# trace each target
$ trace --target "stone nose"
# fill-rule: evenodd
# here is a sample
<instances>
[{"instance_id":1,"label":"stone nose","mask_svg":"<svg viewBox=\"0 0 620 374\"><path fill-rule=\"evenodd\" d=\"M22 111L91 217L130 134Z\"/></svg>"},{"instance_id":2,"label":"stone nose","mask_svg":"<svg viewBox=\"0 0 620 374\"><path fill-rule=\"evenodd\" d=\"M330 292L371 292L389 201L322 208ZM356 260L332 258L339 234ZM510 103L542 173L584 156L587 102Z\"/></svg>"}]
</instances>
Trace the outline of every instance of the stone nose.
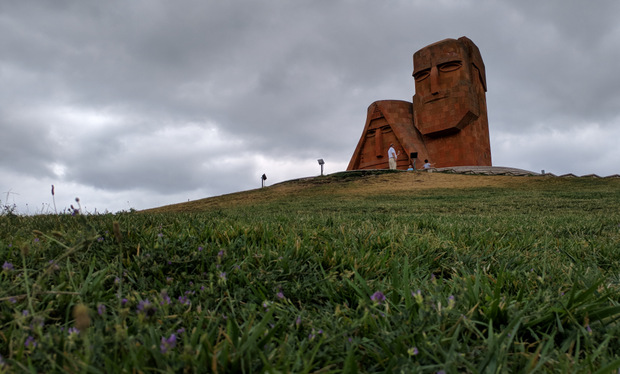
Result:
<instances>
[{"instance_id":1,"label":"stone nose","mask_svg":"<svg viewBox=\"0 0 620 374\"><path fill-rule=\"evenodd\" d=\"M435 95L439 94L438 73L438 71L437 66L432 66L430 72L430 94Z\"/></svg>"}]
</instances>

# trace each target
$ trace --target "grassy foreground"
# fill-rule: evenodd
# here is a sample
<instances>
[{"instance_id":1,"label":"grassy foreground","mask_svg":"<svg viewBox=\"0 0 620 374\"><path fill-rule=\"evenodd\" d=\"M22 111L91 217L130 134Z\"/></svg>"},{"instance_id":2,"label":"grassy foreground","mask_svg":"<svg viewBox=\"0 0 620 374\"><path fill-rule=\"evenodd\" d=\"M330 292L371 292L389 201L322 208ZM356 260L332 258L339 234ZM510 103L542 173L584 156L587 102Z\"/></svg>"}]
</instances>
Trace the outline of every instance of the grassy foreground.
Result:
<instances>
[{"instance_id":1,"label":"grassy foreground","mask_svg":"<svg viewBox=\"0 0 620 374\"><path fill-rule=\"evenodd\" d=\"M83 372L96 373L173 372L320 373L388 372L423 373L572 372L617 373L620 360L620 179L481 176L409 173L365 174L342 173L309 180L294 181L261 189L141 212L97 215L0 216L0 372Z\"/></svg>"}]
</instances>

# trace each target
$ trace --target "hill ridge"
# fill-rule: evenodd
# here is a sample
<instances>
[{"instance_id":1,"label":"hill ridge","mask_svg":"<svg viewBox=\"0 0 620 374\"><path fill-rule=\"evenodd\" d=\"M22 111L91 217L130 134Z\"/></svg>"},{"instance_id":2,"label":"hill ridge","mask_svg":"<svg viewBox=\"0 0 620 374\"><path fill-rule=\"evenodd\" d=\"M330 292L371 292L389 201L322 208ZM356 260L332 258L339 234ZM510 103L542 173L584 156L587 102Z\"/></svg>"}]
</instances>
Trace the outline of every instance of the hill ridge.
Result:
<instances>
[{"instance_id":1,"label":"hill ridge","mask_svg":"<svg viewBox=\"0 0 620 374\"><path fill-rule=\"evenodd\" d=\"M286 202L292 199L313 199L328 194L334 198L347 199L396 194L405 196L429 190L480 188L532 188L540 182L546 181L553 184L560 183L564 180L574 180L573 176L567 179L550 174L540 174L521 169L501 167L455 167L412 172L408 171L378 169L372 170L341 171L323 176L304 177L276 183L265 187L215 196L142 210L141 212L154 213L171 213L178 212L195 213L217 209L223 209L246 206L267 204L271 202Z\"/></svg>"}]
</instances>

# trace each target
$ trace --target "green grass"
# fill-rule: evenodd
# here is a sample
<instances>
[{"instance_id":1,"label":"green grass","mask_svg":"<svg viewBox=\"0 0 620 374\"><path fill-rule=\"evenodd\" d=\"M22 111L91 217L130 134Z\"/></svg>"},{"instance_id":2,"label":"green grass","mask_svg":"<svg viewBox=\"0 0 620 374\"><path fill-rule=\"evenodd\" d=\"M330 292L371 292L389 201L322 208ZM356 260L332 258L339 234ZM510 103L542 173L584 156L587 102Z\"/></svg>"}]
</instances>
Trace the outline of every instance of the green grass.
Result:
<instances>
[{"instance_id":1,"label":"green grass","mask_svg":"<svg viewBox=\"0 0 620 374\"><path fill-rule=\"evenodd\" d=\"M503 372L617 372L620 362L620 181L608 179L521 178L500 187L486 184L489 177L470 176L483 182L479 187L425 189L384 193L379 182L370 193L350 194L351 188L379 177L389 182L400 174L358 176L346 174L236 194L209 200L214 206L190 213L133 212L110 215L0 216L0 263L7 263L0 273L0 372L231 372L262 373L289 372L448 372L498 373Z\"/></svg>"}]
</instances>

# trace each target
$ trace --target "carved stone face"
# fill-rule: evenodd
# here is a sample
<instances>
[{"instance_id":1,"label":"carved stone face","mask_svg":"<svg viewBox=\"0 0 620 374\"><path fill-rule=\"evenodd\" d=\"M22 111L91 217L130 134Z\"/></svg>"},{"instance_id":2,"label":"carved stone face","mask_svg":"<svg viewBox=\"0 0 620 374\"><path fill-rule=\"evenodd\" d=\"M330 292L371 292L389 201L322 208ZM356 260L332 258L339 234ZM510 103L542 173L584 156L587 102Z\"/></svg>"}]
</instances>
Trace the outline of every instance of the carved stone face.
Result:
<instances>
[{"instance_id":1,"label":"carved stone face","mask_svg":"<svg viewBox=\"0 0 620 374\"><path fill-rule=\"evenodd\" d=\"M484 67L479 68L475 66L473 59L479 60L479 66L482 62L476 47L474 46L477 56L472 59L472 48L461 40L447 39L428 46L418 51L413 55L415 87L415 94L413 98L414 118L415 125L423 135L434 137L452 134L461 130L479 117L481 109L480 103L484 101L484 84Z\"/></svg>"}]
</instances>

